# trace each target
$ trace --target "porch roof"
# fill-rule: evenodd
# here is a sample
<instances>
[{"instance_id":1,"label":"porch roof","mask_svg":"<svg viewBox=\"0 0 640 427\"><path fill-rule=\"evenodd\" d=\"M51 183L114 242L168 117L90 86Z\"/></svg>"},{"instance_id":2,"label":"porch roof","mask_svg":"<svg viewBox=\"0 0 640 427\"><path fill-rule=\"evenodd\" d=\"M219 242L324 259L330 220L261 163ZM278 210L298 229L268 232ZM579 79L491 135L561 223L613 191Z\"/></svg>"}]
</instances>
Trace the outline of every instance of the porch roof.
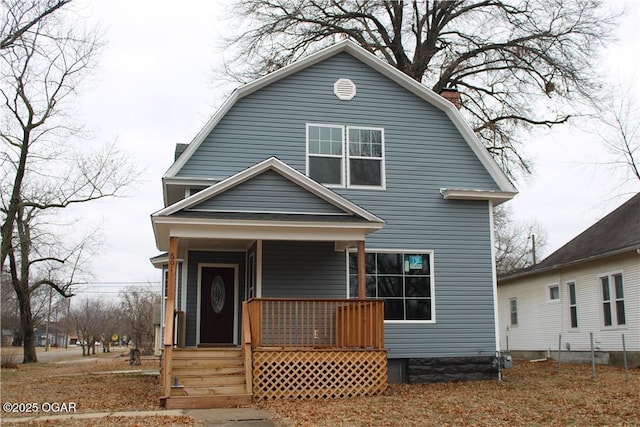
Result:
<instances>
[{"instance_id":1,"label":"porch roof","mask_svg":"<svg viewBox=\"0 0 640 427\"><path fill-rule=\"evenodd\" d=\"M364 238L368 234L383 227L385 221L292 168L276 158L272 157L255 165L153 214L151 218L158 250L167 250L170 236L189 239L240 240L288 240L335 241L337 249L347 247Z\"/></svg>"}]
</instances>

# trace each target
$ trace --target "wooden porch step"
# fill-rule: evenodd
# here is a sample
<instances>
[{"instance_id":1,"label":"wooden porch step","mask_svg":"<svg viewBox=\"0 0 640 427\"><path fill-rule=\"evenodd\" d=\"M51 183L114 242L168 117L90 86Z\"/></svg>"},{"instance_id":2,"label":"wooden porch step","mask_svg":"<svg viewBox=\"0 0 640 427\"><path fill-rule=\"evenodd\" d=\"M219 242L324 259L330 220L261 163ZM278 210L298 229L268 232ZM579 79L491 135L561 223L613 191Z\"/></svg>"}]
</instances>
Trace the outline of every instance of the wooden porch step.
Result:
<instances>
[{"instance_id":1,"label":"wooden porch step","mask_svg":"<svg viewBox=\"0 0 640 427\"><path fill-rule=\"evenodd\" d=\"M224 396L244 394L246 393L246 386L243 384L241 385L210 386L212 387L205 386L201 387L195 386L189 386L174 388L171 389L171 397L178 396Z\"/></svg>"},{"instance_id":2,"label":"wooden porch step","mask_svg":"<svg viewBox=\"0 0 640 427\"><path fill-rule=\"evenodd\" d=\"M220 375L244 375L244 364L233 366L206 366L202 367L198 366L190 366L174 367L172 371L174 376L184 377L185 376L201 376L205 374L209 376Z\"/></svg>"},{"instance_id":3,"label":"wooden porch step","mask_svg":"<svg viewBox=\"0 0 640 427\"><path fill-rule=\"evenodd\" d=\"M179 384L185 387L216 387L233 386L237 385L246 387L244 372L240 375L223 375L209 376L200 374L200 375L181 375L174 374L178 379Z\"/></svg>"},{"instance_id":4,"label":"wooden porch step","mask_svg":"<svg viewBox=\"0 0 640 427\"><path fill-rule=\"evenodd\" d=\"M172 396L163 399L165 409L199 409L214 408L235 407L250 404L251 402L251 395L244 393L243 394L218 396Z\"/></svg>"},{"instance_id":5,"label":"wooden porch step","mask_svg":"<svg viewBox=\"0 0 640 427\"><path fill-rule=\"evenodd\" d=\"M173 354L173 359L199 359L222 358L242 358L242 349L231 348L199 349L189 349L174 349Z\"/></svg>"},{"instance_id":6,"label":"wooden porch step","mask_svg":"<svg viewBox=\"0 0 640 427\"><path fill-rule=\"evenodd\" d=\"M174 359L172 361L172 369L192 368L207 369L215 370L217 368L244 367L244 362L242 358L195 358L191 359L187 358Z\"/></svg>"}]
</instances>

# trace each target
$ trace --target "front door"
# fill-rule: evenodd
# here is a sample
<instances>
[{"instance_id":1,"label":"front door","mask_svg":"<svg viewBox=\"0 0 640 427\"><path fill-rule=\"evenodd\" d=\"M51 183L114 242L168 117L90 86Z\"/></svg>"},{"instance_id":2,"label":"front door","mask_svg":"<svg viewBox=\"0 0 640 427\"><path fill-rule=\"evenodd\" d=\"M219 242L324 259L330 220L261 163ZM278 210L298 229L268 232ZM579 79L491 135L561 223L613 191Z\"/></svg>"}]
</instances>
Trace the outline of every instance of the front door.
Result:
<instances>
[{"instance_id":1,"label":"front door","mask_svg":"<svg viewBox=\"0 0 640 427\"><path fill-rule=\"evenodd\" d=\"M234 319L235 269L231 267L203 267L201 268L200 297L200 344L234 344Z\"/></svg>"}]
</instances>

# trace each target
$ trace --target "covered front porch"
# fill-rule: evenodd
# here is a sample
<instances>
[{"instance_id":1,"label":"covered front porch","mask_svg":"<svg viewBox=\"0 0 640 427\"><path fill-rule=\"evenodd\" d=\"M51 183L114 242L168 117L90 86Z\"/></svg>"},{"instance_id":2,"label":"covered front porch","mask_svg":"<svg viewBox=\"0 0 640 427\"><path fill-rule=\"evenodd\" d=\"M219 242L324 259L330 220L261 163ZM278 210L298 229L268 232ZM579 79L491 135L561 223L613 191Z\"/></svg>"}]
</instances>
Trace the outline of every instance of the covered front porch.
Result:
<instances>
[{"instance_id":1,"label":"covered front porch","mask_svg":"<svg viewBox=\"0 0 640 427\"><path fill-rule=\"evenodd\" d=\"M387 368L383 332L384 309L381 301L365 300L365 236L384 227L384 221L277 160L271 158L151 215L158 249L167 251L167 266L162 375L163 401L167 407L215 407L246 402L247 398L325 398L379 393L386 388ZM347 250L357 251L357 264L347 275ZM242 358L244 389L239 389L237 363ZM181 290L176 292L177 264L181 263ZM347 295L357 295L359 299L345 299ZM176 295L180 295L180 305L176 307ZM223 390L230 391L221 398Z\"/></svg>"}]
</instances>

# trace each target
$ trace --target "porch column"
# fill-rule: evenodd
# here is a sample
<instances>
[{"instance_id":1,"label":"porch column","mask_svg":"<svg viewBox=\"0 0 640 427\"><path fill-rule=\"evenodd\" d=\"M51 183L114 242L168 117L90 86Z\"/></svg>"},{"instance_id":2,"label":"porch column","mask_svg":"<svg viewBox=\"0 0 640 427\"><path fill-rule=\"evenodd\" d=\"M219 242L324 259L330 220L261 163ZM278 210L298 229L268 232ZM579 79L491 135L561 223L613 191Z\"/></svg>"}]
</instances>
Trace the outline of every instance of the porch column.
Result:
<instances>
[{"instance_id":1,"label":"porch column","mask_svg":"<svg viewBox=\"0 0 640 427\"><path fill-rule=\"evenodd\" d=\"M164 346L173 346L174 326L175 297L176 285L176 275L178 239L177 237L170 237L168 259L168 276L167 291L165 309L165 323Z\"/></svg>"},{"instance_id":2,"label":"porch column","mask_svg":"<svg viewBox=\"0 0 640 427\"><path fill-rule=\"evenodd\" d=\"M168 264L168 278L165 311L165 327L163 343L164 347L162 358L162 373L164 393L164 398L170 397L171 387L171 368L173 344L174 328L175 295L176 285L176 266L178 242L178 237L170 237L169 245Z\"/></svg>"},{"instance_id":3,"label":"porch column","mask_svg":"<svg viewBox=\"0 0 640 427\"><path fill-rule=\"evenodd\" d=\"M358 299L366 299L366 277L365 246L365 241L357 241L357 277Z\"/></svg>"}]
</instances>

